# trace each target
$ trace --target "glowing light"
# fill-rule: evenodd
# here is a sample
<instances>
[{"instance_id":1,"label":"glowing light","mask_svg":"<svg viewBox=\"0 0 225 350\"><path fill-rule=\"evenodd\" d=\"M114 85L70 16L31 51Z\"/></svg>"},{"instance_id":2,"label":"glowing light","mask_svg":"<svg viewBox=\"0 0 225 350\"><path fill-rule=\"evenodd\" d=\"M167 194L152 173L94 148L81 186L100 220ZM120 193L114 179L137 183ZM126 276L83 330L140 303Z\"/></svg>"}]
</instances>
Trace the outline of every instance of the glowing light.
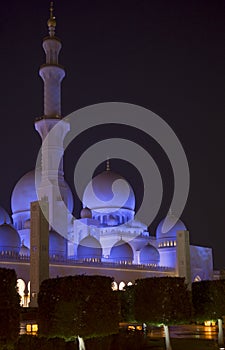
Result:
<instances>
[{"instance_id":1,"label":"glowing light","mask_svg":"<svg viewBox=\"0 0 225 350\"><path fill-rule=\"evenodd\" d=\"M121 282L120 282L119 286L119 290L122 291L126 285L123 281Z\"/></svg>"},{"instance_id":2,"label":"glowing light","mask_svg":"<svg viewBox=\"0 0 225 350\"><path fill-rule=\"evenodd\" d=\"M118 286L116 282L114 280L112 283L112 289L113 291L117 291L118 290Z\"/></svg>"},{"instance_id":3,"label":"glowing light","mask_svg":"<svg viewBox=\"0 0 225 350\"><path fill-rule=\"evenodd\" d=\"M38 324L27 324L26 327L26 332L28 333L32 333L33 335L37 334L38 330Z\"/></svg>"},{"instance_id":4,"label":"glowing light","mask_svg":"<svg viewBox=\"0 0 225 350\"><path fill-rule=\"evenodd\" d=\"M204 326L208 327L212 327L210 326L214 327L216 324L216 322L212 320L208 320L204 321Z\"/></svg>"}]
</instances>

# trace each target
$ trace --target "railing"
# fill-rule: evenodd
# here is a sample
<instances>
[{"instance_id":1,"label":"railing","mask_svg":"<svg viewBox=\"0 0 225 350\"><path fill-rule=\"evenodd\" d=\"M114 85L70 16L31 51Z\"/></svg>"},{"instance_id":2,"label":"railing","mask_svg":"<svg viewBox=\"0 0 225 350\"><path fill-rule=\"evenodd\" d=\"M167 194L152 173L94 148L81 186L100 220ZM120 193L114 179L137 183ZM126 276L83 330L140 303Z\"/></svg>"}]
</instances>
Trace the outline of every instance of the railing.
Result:
<instances>
[{"instance_id":1,"label":"railing","mask_svg":"<svg viewBox=\"0 0 225 350\"><path fill-rule=\"evenodd\" d=\"M94 261L94 259L90 261L73 259L66 259L62 257L50 257L49 259L49 263L53 265L56 264L64 265L77 266L93 266L113 268L136 269L142 270L161 271L174 271L174 268L167 267L163 266L157 266L153 264L135 264L123 262L119 263L120 262L112 262ZM13 262L18 261L18 263L26 262L29 263L30 261L30 257L28 256L13 255L3 254L5 255L0 255L0 261L4 261Z\"/></svg>"}]
</instances>

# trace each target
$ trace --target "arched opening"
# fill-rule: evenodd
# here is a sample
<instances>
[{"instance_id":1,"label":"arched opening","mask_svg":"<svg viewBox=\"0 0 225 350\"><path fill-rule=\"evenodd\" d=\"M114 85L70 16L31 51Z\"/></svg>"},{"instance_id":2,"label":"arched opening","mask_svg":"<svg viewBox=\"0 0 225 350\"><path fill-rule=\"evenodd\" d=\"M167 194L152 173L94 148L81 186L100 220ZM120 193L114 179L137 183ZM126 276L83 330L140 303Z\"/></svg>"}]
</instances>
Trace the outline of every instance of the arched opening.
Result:
<instances>
[{"instance_id":1,"label":"arched opening","mask_svg":"<svg viewBox=\"0 0 225 350\"><path fill-rule=\"evenodd\" d=\"M18 292L20 296L20 304L22 307L26 306L25 303L25 289L26 285L24 281L24 280L19 278L18 280L17 278L17 284Z\"/></svg>"},{"instance_id":2,"label":"arched opening","mask_svg":"<svg viewBox=\"0 0 225 350\"><path fill-rule=\"evenodd\" d=\"M198 275L196 275L194 279L194 282L200 282L201 281L201 277Z\"/></svg>"},{"instance_id":3,"label":"arched opening","mask_svg":"<svg viewBox=\"0 0 225 350\"><path fill-rule=\"evenodd\" d=\"M77 249L77 257L80 261L81 260L89 262L100 262L102 257L102 249L100 244L98 240L92 236L88 236L81 240L80 242Z\"/></svg>"},{"instance_id":4,"label":"arched opening","mask_svg":"<svg viewBox=\"0 0 225 350\"><path fill-rule=\"evenodd\" d=\"M28 294L27 299L27 306L29 306L30 300L30 280L27 285Z\"/></svg>"},{"instance_id":5,"label":"arched opening","mask_svg":"<svg viewBox=\"0 0 225 350\"><path fill-rule=\"evenodd\" d=\"M124 288L126 285L122 280L119 284L119 290L122 291L124 290Z\"/></svg>"},{"instance_id":6,"label":"arched opening","mask_svg":"<svg viewBox=\"0 0 225 350\"><path fill-rule=\"evenodd\" d=\"M110 252L110 258L112 262L123 264L132 264L133 258L133 251L130 245L124 241L122 240L120 240L113 246Z\"/></svg>"},{"instance_id":7,"label":"arched opening","mask_svg":"<svg viewBox=\"0 0 225 350\"><path fill-rule=\"evenodd\" d=\"M118 285L114 280L112 283L112 289L113 291L117 291L118 289Z\"/></svg>"}]
</instances>

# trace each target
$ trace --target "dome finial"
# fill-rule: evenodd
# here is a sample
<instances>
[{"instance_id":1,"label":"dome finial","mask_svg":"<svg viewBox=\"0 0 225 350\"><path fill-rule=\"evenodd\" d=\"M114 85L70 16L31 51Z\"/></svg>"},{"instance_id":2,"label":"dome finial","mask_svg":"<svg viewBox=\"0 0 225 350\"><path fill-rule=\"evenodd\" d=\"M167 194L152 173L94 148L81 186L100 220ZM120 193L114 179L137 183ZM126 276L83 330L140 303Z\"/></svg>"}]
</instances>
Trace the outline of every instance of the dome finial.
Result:
<instances>
[{"instance_id":1,"label":"dome finial","mask_svg":"<svg viewBox=\"0 0 225 350\"><path fill-rule=\"evenodd\" d=\"M53 37L55 33L56 21L56 20L53 14L53 10L54 10L53 6L53 2L50 2L50 17L47 23L49 28L49 34L52 38Z\"/></svg>"},{"instance_id":2,"label":"dome finial","mask_svg":"<svg viewBox=\"0 0 225 350\"><path fill-rule=\"evenodd\" d=\"M110 162L108 157L107 156L106 165L106 171L110 171Z\"/></svg>"}]
</instances>

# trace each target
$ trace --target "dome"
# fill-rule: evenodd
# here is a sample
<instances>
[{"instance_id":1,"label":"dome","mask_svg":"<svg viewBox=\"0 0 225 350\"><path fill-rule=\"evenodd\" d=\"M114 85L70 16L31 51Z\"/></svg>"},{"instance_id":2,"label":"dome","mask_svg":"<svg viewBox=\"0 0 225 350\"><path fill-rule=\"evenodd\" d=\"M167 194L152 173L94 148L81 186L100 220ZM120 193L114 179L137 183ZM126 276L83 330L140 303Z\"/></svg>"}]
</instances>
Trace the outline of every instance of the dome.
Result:
<instances>
[{"instance_id":1,"label":"dome","mask_svg":"<svg viewBox=\"0 0 225 350\"><path fill-rule=\"evenodd\" d=\"M83 219L87 218L88 219L92 219L92 213L90 209L86 207L82 209L80 213L80 217Z\"/></svg>"},{"instance_id":2,"label":"dome","mask_svg":"<svg viewBox=\"0 0 225 350\"><path fill-rule=\"evenodd\" d=\"M26 246L25 246L23 241L20 249L19 254L19 255L25 257L23 256L27 257L30 256L30 249Z\"/></svg>"},{"instance_id":3,"label":"dome","mask_svg":"<svg viewBox=\"0 0 225 350\"><path fill-rule=\"evenodd\" d=\"M111 249L110 254L110 259L114 261L112 262L132 262L133 260L133 251L130 245L124 241L123 240L119 240Z\"/></svg>"},{"instance_id":4,"label":"dome","mask_svg":"<svg viewBox=\"0 0 225 350\"><path fill-rule=\"evenodd\" d=\"M96 259L100 260L102 256L102 248L98 240L92 236L88 236L83 239L80 242L77 249L77 258L82 260L89 259Z\"/></svg>"},{"instance_id":5,"label":"dome","mask_svg":"<svg viewBox=\"0 0 225 350\"><path fill-rule=\"evenodd\" d=\"M158 264L160 260L160 255L157 249L158 248L156 248L150 244L148 244L141 250L140 255L140 263L143 264Z\"/></svg>"},{"instance_id":6,"label":"dome","mask_svg":"<svg viewBox=\"0 0 225 350\"><path fill-rule=\"evenodd\" d=\"M6 224L2 224L0 227L0 252L10 253L19 254L21 242L20 237L17 231L12 225Z\"/></svg>"},{"instance_id":7,"label":"dome","mask_svg":"<svg viewBox=\"0 0 225 350\"><path fill-rule=\"evenodd\" d=\"M2 207L0 205L0 225L5 224L3 223L11 224L12 222L10 217L6 210Z\"/></svg>"},{"instance_id":8,"label":"dome","mask_svg":"<svg viewBox=\"0 0 225 350\"><path fill-rule=\"evenodd\" d=\"M53 230L50 230L49 235L49 255L50 257L59 258L66 258L67 256L67 240L62 236L60 234Z\"/></svg>"},{"instance_id":9,"label":"dome","mask_svg":"<svg viewBox=\"0 0 225 350\"><path fill-rule=\"evenodd\" d=\"M37 200L37 195L35 185L35 170L33 170L27 173L19 180L14 188L11 199L11 205L13 214L30 210L30 203ZM68 209L71 213L73 210L73 196L71 191L67 183L65 181L65 184L68 189Z\"/></svg>"},{"instance_id":10,"label":"dome","mask_svg":"<svg viewBox=\"0 0 225 350\"><path fill-rule=\"evenodd\" d=\"M169 214L167 223L168 225L167 227L163 227L165 220L164 218L159 224L156 231L156 237L157 239L168 238L176 238L176 234L178 230L179 231L187 230L187 229L183 222L179 219L177 221L177 219L173 214ZM171 227L172 224L174 224L175 225ZM168 230L167 228L172 227Z\"/></svg>"},{"instance_id":11,"label":"dome","mask_svg":"<svg viewBox=\"0 0 225 350\"><path fill-rule=\"evenodd\" d=\"M84 205L93 210L108 208L123 208L131 210L134 210L135 206L135 198L134 193L131 187L127 181L120 175L110 170L106 170L101 173L93 178L84 191L83 200Z\"/></svg>"}]
</instances>

